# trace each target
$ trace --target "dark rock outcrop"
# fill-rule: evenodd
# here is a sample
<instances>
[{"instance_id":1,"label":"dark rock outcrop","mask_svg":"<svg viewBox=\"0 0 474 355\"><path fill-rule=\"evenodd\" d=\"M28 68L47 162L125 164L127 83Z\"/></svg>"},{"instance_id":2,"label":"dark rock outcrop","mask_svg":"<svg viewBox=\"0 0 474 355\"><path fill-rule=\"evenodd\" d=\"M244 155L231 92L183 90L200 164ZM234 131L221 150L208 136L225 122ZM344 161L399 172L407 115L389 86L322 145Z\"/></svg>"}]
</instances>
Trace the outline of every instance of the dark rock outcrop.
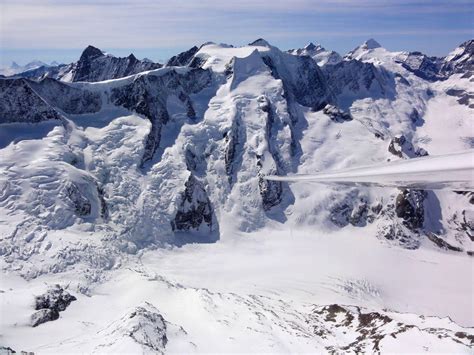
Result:
<instances>
[{"instance_id":1,"label":"dark rock outcrop","mask_svg":"<svg viewBox=\"0 0 474 355\"><path fill-rule=\"evenodd\" d=\"M166 64L167 67L172 66L186 66L190 64L193 59L195 54L200 50L197 46L194 46L188 50L178 54L178 55L171 57Z\"/></svg>"},{"instance_id":2,"label":"dark rock outcrop","mask_svg":"<svg viewBox=\"0 0 474 355\"><path fill-rule=\"evenodd\" d=\"M421 190L413 190L405 189L400 192L396 198L395 203L395 210L396 216L402 220L404 225L411 230L415 230L421 228L424 222L424 202L426 195L425 191Z\"/></svg>"},{"instance_id":3,"label":"dark rock outcrop","mask_svg":"<svg viewBox=\"0 0 474 355\"><path fill-rule=\"evenodd\" d=\"M461 344L468 349L474 344L474 337L466 332L442 328L426 327L421 327L425 319L422 315L419 319L406 318L402 320L393 313L378 311L373 311L359 307L335 304L323 306L315 306L307 318L307 322L313 334L319 338L328 342L326 349L328 353L334 354L345 353L366 353L383 352L384 342L391 342L406 333L427 338L435 339L439 338L457 344ZM341 331L345 335L341 337Z\"/></svg>"},{"instance_id":4,"label":"dark rock outcrop","mask_svg":"<svg viewBox=\"0 0 474 355\"><path fill-rule=\"evenodd\" d=\"M22 122L23 123L36 123L49 120L58 120L62 119L61 114L53 107L49 104L34 91L31 86L31 82L25 79L0 79L0 123Z\"/></svg>"},{"instance_id":5,"label":"dark rock outcrop","mask_svg":"<svg viewBox=\"0 0 474 355\"><path fill-rule=\"evenodd\" d=\"M357 192L354 191L346 196L341 202L337 203L329 208L331 222L340 227L344 227L350 224L354 226L362 227L367 225L369 223L373 223L379 214L382 208L382 205L378 203L370 205L366 197L362 196L358 196Z\"/></svg>"},{"instance_id":6,"label":"dark rock outcrop","mask_svg":"<svg viewBox=\"0 0 474 355\"><path fill-rule=\"evenodd\" d=\"M62 119L62 115L58 109L66 113L75 114L91 113L98 112L102 106L102 100L99 94L85 89L80 89L58 81L53 79L45 79L39 82L22 79L0 79L0 123L20 122L31 123L35 123L48 120L58 120Z\"/></svg>"},{"instance_id":7,"label":"dark rock outcrop","mask_svg":"<svg viewBox=\"0 0 474 355\"><path fill-rule=\"evenodd\" d=\"M397 61L402 67L411 72L417 76L425 80L432 82L445 79L446 77L440 73L440 68L442 64L442 60L438 58L434 57L429 57L420 52L411 52L402 60Z\"/></svg>"},{"instance_id":8,"label":"dark rock outcrop","mask_svg":"<svg viewBox=\"0 0 474 355\"><path fill-rule=\"evenodd\" d=\"M185 184L185 191L183 192L181 201L174 219L171 223L172 229L176 231L202 230L203 228L210 232L213 230L213 209L204 187L200 181L191 173Z\"/></svg>"},{"instance_id":9,"label":"dark rock outcrop","mask_svg":"<svg viewBox=\"0 0 474 355\"><path fill-rule=\"evenodd\" d=\"M343 61L335 65L327 66L322 67L323 72L326 76L329 90L337 97L350 95L351 100L360 99L368 97L375 98L393 98L395 85L393 76L389 74L386 70L381 67L377 67L371 63L367 63L352 59Z\"/></svg>"},{"instance_id":10,"label":"dark rock outcrop","mask_svg":"<svg viewBox=\"0 0 474 355\"><path fill-rule=\"evenodd\" d=\"M339 123L341 123L352 120L352 118L350 114L345 112L333 105L328 104L324 107L323 112L325 114L333 121Z\"/></svg>"},{"instance_id":11,"label":"dark rock outcrop","mask_svg":"<svg viewBox=\"0 0 474 355\"><path fill-rule=\"evenodd\" d=\"M41 324L51 321L57 320L59 317L59 311L52 309L41 309L31 315L30 323L32 327L35 327Z\"/></svg>"},{"instance_id":12,"label":"dark rock outcrop","mask_svg":"<svg viewBox=\"0 0 474 355\"><path fill-rule=\"evenodd\" d=\"M239 144L239 133L240 127L238 119L235 119L230 130L225 133L225 151L224 156L226 173L228 177L229 184L232 186L235 181L236 166L237 164Z\"/></svg>"},{"instance_id":13,"label":"dark rock outcrop","mask_svg":"<svg viewBox=\"0 0 474 355\"><path fill-rule=\"evenodd\" d=\"M312 58L304 56L293 56L287 53L280 53L281 56L288 56L285 61L285 57L282 58L276 54L270 55L266 55L262 54L262 60L271 70L272 75L277 79L282 79L286 97L291 95L294 100L303 106L312 107L318 106L323 102L331 101L332 97L328 90L328 85L325 76L317 64ZM287 68L287 63L291 63L292 68Z\"/></svg>"},{"instance_id":14,"label":"dark rock outcrop","mask_svg":"<svg viewBox=\"0 0 474 355\"><path fill-rule=\"evenodd\" d=\"M35 297L35 303L34 307L36 311L31 317L31 326L35 327L43 323L50 321L55 320L59 318L59 312L64 311L76 298L63 289L60 285L56 285L49 289L45 294Z\"/></svg>"},{"instance_id":15,"label":"dark rock outcrop","mask_svg":"<svg viewBox=\"0 0 474 355\"><path fill-rule=\"evenodd\" d=\"M474 40L472 39L463 43L453 52L444 59L444 63L439 71L445 75L451 75L457 73L465 74L462 77L471 77L474 73Z\"/></svg>"},{"instance_id":16,"label":"dark rock outcrop","mask_svg":"<svg viewBox=\"0 0 474 355\"><path fill-rule=\"evenodd\" d=\"M436 245L442 249L459 252L464 251L460 248L455 246L453 246L438 236L433 233L427 233L427 238L431 241Z\"/></svg>"},{"instance_id":17,"label":"dark rock outcrop","mask_svg":"<svg viewBox=\"0 0 474 355\"><path fill-rule=\"evenodd\" d=\"M474 108L474 93L470 92L466 92L465 90L452 88L446 91L446 94L450 96L457 97L457 101L459 104L468 106L470 108Z\"/></svg>"},{"instance_id":18,"label":"dark rock outcrop","mask_svg":"<svg viewBox=\"0 0 474 355\"><path fill-rule=\"evenodd\" d=\"M132 53L127 57L121 58L106 54L99 49L89 45L83 52L78 62L71 69L73 82L84 81L93 82L120 78L149 70L157 69L162 67L162 64L138 60Z\"/></svg>"},{"instance_id":19,"label":"dark rock outcrop","mask_svg":"<svg viewBox=\"0 0 474 355\"><path fill-rule=\"evenodd\" d=\"M104 343L99 345L96 349L97 352L104 352L104 347L113 344L119 344L119 347L124 342L128 344L130 339L140 347L143 353L164 354L169 340L167 335L168 331L168 327L176 327L172 324L167 322L157 309L151 303L145 302L140 305L133 308L120 318L109 324L100 333ZM179 331L186 335L184 330L180 327Z\"/></svg>"},{"instance_id":20,"label":"dark rock outcrop","mask_svg":"<svg viewBox=\"0 0 474 355\"><path fill-rule=\"evenodd\" d=\"M17 352L13 349L11 347L5 346L1 346L0 344L0 354L5 355L16 354Z\"/></svg>"},{"instance_id":21,"label":"dark rock outcrop","mask_svg":"<svg viewBox=\"0 0 474 355\"><path fill-rule=\"evenodd\" d=\"M400 158L406 157L411 158L419 157L428 155L428 153L425 149L421 148L415 148L412 143L407 140L405 136L401 135L402 136L392 138L390 142L388 147L388 151L394 155Z\"/></svg>"},{"instance_id":22,"label":"dark rock outcrop","mask_svg":"<svg viewBox=\"0 0 474 355\"><path fill-rule=\"evenodd\" d=\"M128 335L141 345L152 350L162 352L165 348L168 341L167 334L167 325L162 315L156 311L154 307L147 305L147 307L140 306L135 308L129 315L128 319L129 325L128 330L127 328Z\"/></svg>"},{"instance_id":23,"label":"dark rock outcrop","mask_svg":"<svg viewBox=\"0 0 474 355\"><path fill-rule=\"evenodd\" d=\"M29 82L29 84L42 98L53 106L60 109L66 113L77 114L94 113L100 111L102 104L102 100L100 94L88 90L84 88L78 88L70 85L47 77L39 82Z\"/></svg>"},{"instance_id":24,"label":"dark rock outcrop","mask_svg":"<svg viewBox=\"0 0 474 355\"><path fill-rule=\"evenodd\" d=\"M282 186L282 182L278 181L272 181L264 179L263 175L259 174L259 189L262 200L262 204L264 211L269 211L272 207L276 206L281 203L282 197L283 188Z\"/></svg>"},{"instance_id":25,"label":"dark rock outcrop","mask_svg":"<svg viewBox=\"0 0 474 355\"><path fill-rule=\"evenodd\" d=\"M87 216L91 214L91 207L92 209L91 203L87 197L83 195L78 187L74 184L71 184L66 187L67 198L68 197L74 207L75 213L79 216Z\"/></svg>"}]
</instances>

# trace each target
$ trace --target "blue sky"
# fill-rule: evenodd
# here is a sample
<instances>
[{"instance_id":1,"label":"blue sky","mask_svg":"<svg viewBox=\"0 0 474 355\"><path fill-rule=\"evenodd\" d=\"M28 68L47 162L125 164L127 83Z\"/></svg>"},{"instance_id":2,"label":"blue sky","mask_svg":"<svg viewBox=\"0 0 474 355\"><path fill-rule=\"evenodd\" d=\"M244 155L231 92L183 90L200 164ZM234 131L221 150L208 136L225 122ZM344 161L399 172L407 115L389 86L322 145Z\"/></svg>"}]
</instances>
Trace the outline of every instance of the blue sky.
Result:
<instances>
[{"instance_id":1,"label":"blue sky","mask_svg":"<svg viewBox=\"0 0 474 355\"><path fill-rule=\"evenodd\" d=\"M463 41L474 38L474 0L269 0L94 0L0 0L0 65L8 64L13 60L23 64L33 59L68 62L77 60L83 48L91 44L113 54L123 56L132 52L138 56L161 61L182 50L209 41L241 45L260 37L283 49L300 47L311 41L344 54L368 38L374 38L389 50L419 50L431 55L445 55Z\"/></svg>"}]
</instances>

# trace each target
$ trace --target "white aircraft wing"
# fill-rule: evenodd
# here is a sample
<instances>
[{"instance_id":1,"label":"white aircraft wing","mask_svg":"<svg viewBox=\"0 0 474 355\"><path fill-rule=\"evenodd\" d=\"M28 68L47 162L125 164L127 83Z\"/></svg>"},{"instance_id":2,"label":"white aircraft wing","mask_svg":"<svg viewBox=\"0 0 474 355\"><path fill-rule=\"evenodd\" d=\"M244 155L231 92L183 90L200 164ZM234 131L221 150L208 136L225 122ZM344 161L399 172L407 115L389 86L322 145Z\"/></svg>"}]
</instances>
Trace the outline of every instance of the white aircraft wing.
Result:
<instances>
[{"instance_id":1,"label":"white aircraft wing","mask_svg":"<svg viewBox=\"0 0 474 355\"><path fill-rule=\"evenodd\" d=\"M370 166L323 172L305 175L277 176L265 176L266 180L293 182L309 182L355 186L368 186L397 187L419 189L437 190L441 189L465 191L474 191L474 150L445 155L421 157L407 160L402 160Z\"/></svg>"}]
</instances>

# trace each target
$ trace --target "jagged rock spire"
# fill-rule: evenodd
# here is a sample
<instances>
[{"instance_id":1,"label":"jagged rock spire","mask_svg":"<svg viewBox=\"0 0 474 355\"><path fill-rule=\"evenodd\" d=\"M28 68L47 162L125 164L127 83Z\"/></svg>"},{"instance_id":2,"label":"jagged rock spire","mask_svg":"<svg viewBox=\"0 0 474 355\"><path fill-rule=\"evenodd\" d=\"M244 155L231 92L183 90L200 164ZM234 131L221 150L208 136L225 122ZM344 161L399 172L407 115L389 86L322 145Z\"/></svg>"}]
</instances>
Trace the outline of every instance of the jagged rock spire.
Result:
<instances>
[{"instance_id":1,"label":"jagged rock spire","mask_svg":"<svg viewBox=\"0 0 474 355\"><path fill-rule=\"evenodd\" d=\"M103 56L104 54L101 50L89 44L83 52L80 58L80 61L86 60L90 60Z\"/></svg>"},{"instance_id":2,"label":"jagged rock spire","mask_svg":"<svg viewBox=\"0 0 474 355\"><path fill-rule=\"evenodd\" d=\"M367 49L371 49L380 48L381 46L377 41L371 38L364 42L363 46L367 48Z\"/></svg>"}]
</instances>

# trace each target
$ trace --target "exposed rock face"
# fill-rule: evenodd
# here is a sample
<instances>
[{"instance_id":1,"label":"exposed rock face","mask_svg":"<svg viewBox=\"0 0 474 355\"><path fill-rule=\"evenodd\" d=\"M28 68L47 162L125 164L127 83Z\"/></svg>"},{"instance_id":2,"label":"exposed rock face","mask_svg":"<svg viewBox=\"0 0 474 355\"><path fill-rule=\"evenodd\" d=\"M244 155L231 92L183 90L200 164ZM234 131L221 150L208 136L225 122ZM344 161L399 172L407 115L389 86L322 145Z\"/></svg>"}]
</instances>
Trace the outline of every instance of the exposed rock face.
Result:
<instances>
[{"instance_id":1,"label":"exposed rock face","mask_svg":"<svg viewBox=\"0 0 474 355\"><path fill-rule=\"evenodd\" d=\"M427 238L431 241L437 246L442 249L459 252L463 251L462 250L461 248L453 246L444 240L433 233L427 233Z\"/></svg>"},{"instance_id":2,"label":"exposed rock face","mask_svg":"<svg viewBox=\"0 0 474 355\"><path fill-rule=\"evenodd\" d=\"M422 148L415 148L412 143L407 140L402 134L401 136L392 138L389 144L388 151L394 155L402 158L406 157L411 158L423 156L427 156L428 152Z\"/></svg>"},{"instance_id":3,"label":"exposed rock face","mask_svg":"<svg viewBox=\"0 0 474 355\"><path fill-rule=\"evenodd\" d=\"M41 309L31 315L30 323L32 327L35 327L46 322L57 320L59 317L59 313L57 310L49 309Z\"/></svg>"},{"instance_id":4,"label":"exposed rock face","mask_svg":"<svg viewBox=\"0 0 474 355\"><path fill-rule=\"evenodd\" d=\"M380 216L377 233L378 237L389 241L394 242L407 249L415 249L419 248L422 236L428 232L424 230L425 218L425 202L427 198L427 193L423 190L402 189L394 199L380 209Z\"/></svg>"},{"instance_id":5,"label":"exposed rock face","mask_svg":"<svg viewBox=\"0 0 474 355\"><path fill-rule=\"evenodd\" d=\"M472 39L463 43L446 57L444 59L444 63L440 69L443 74L450 75L456 73L462 73L464 77L471 77L474 72L474 40Z\"/></svg>"},{"instance_id":6,"label":"exposed rock face","mask_svg":"<svg viewBox=\"0 0 474 355\"><path fill-rule=\"evenodd\" d=\"M63 289L60 285L56 285L49 289L46 293L35 298L35 310L38 310L31 317L31 325L34 327L45 322L55 320L59 318L59 312L64 311L71 303L71 302L76 300L76 298Z\"/></svg>"},{"instance_id":7,"label":"exposed rock face","mask_svg":"<svg viewBox=\"0 0 474 355\"><path fill-rule=\"evenodd\" d=\"M123 317L107 326L108 327L98 333L108 347L113 343L117 350L123 349L123 346L131 341L132 342L139 345L145 353L152 352L155 354L164 354L166 346L168 342L167 332L168 328L168 324L156 308L148 302L147 301L127 312ZM103 349L102 344L97 350Z\"/></svg>"},{"instance_id":8,"label":"exposed rock face","mask_svg":"<svg viewBox=\"0 0 474 355\"><path fill-rule=\"evenodd\" d=\"M333 105L327 105L324 107L323 112L327 115L328 115L331 120L335 122L340 123L353 120L350 114L351 113L347 113L339 109Z\"/></svg>"},{"instance_id":9,"label":"exposed rock face","mask_svg":"<svg viewBox=\"0 0 474 355\"><path fill-rule=\"evenodd\" d=\"M382 67L375 67L372 63L368 63L353 59L343 61L335 65L327 66L323 67L323 71L326 76L330 91L336 96L340 96L342 99L350 93L351 99L370 97L375 98L390 97L394 95L393 88L393 79Z\"/></svg>"},{"instance_id":10,"label":"exposed rock face","mask_svg":"<svg viewBox=\"0 0 474 355\"><path fill-rule=\"evenodd\" d=\"M162 126L168 122L169 116L166 105L169 95L176 95L180 100L188 105L188 115L193 115L194 113L189 95L200 91L210 83L211 75L209 71L200 69L191 69L183 73L170 69L158 75L149 75L137 77L131 84L112 89L111 99L114 104L127 108L145 116L152 122L152 128L147 140L142 163L151 159L160 143Z\"/></svg>"},{"instance_id":11,"label":"exposed rock face","mask_svg":"<svg viewBox=\"0 0 474 355\"><path fill-rule=\"evenodd\" d=\"M60 120L61 116L53 107L46 102L32 89L28 80L24 79L0 79L0 123L20 122L29 123L35 123L50 120Z\"/></svg>"},{"instance_id":12,"label":"exposed rock face","mask_svg":"<svg viewBox=\"0 0 474 355\"><path fill-rule=\"evenodd\" d=\"M470 92L466 92L466 91L462 89L458 89L453 88L446 90L446 94L450 96L458 97L457 102L460 104L465 105L469 107L474 109L474 93Z\"/></svg>"},{"instance_id":13,"label":"exposed rock face","mask_svg":"<svg viewBox=\"0 0 474 355\"><path fill-rule=\"evenodd\" d=\"M230 130L225 133L225 140L226 144L225 151L225 165L226 173L228 177L229 184L232 185L235 179L236 167L238 157L239 143L239 133L240 127L239 120L235 119Z\"/></svg>"},{"instance_id":14,"label":"exposed rock face","mask_svg":"<svg viewBox=\"0 0 474 355\"><path fill-rule=\"evenodd\" d=\"M323 73L316 63L311 58L304 56L292 56L286 53L276 53L271 52L272 54L262 56L263 61L271 70L273 76L278 79L282 79L287 96L291 95L294 100L300 104L305 106L312 107L318 106L323 102L331 101L331 96L328 90L327 82ZM287 67L287 63L291 63L292 68Z\"/></svg>"},{"instance_id":15,"label":"exposed rock face","mask_svg":"<svg viewBox=\"0 0 474 355\"><path fill-rule=\"evenodd\" d=\"M29 82L29 84L45 101L67 113L74 114L92 113L100 111L102 105L102 101L100 94L84 89L80 89L69 84L58 81L47 77L40 82Z\"/></svg>"},{"instance_id":16,"label":"exposed rock face","mask_svg":"<svg viewBox=\"0 0 474 355\"><path fill-rule=\"evenodd\" d=\"M93 46L88 46L83 52L79 60L74 63L48 66L44 65L34 69L15 74L13 77L18 78L28 78L34 80L38 80L46 78L51 78L68 82L77 82L81 81L94 82L105 80L116 79L146 71L160 68L162 65L146 59L142 60L137 59L132 53L127 57L118 57L108 54Z\"/></svg>"},{"instance_id":17,"label":"exposed rock face","mask_svg":"<svg viewBox=\"0 0 474 355\"><path fill-rule=\"evenodd\" d=\"M377 202L370 204L366 196L360 195L358 191L356 189L350 193L340 202L330 206L330 218L331 222L340 227L344 227L350 224L359 227L363 227L370 223L373 223L379 215L383 207L381 203Z\"/></svg>"},{"instance_id":18,"label":"exposed rock face","mask_svg":"<svg viewBox=\"0 0 474 355\"><path fill-rule=\"evenodd\" d=\"M281 174L285 171L284 166L277 147L275 145L276 138L274 135L277 130L275 117L276 113L269 99L265 95L258 98L260 110L266 114L265 137L271 158L270 162L265 162L265 156L257 155L257 163L259 178L259 189L262 201L264 211L268 211L273 207L281 203L283 196L283 183L278 181L271 181L263 179L263 174Z\"/></svg>"},{"instance_id":19,"label":"exposed rock face","mask_svg":"<svg viewBox=\"0 0 474 355\"><path fill-rule=\"evenodd\" d=\"M415 230L420 228L423 226L424 218L424 200L427 194L422 190L415 190L403 189L397 197L395 203L395 212L398 218L400 218L403 220L403 224L411 230Z\"/></svg>"},{"instance_id":20,"label":"exposed rock face","mask_svg":"<svg viewBox=\"0 0 474 355\"><path fill-rule=\"evenodd\" d=\"M442 80L445 79L445 75L440 74L440 69L442 64L442 60L438 58L434 57L429 57L420 52L409 52L404 58L400 58L397 62L403 67L417 76L425 80L432 81Z\"/></svg>"},{"instance_id":21,"label":"exposed rock face","mask_svg":"<svg viewBox=\"0 0 474 355\"><path fill-rule=\"evenodd\" d=\"M182 199L177 211L174 221L172 221L172 228L177 231L200 230L203 228L210 232L213 230L213 208L202 183L191 174L188 179L185 185L186 187L184 192L182 195Z\"/></svg>"},{"instance_id":22,"label":"exposed rock face","mask_svg":"<svg viewBox=\"0 0 474 355\"><path fill-rule=\"evenodd\" d=\"M17 122L35 123L52 119L59 120L63 116L55 109L57 108L67 113L78 114L98 112L101 108L102 102L100 95L96 93L83 89L79 89L60 82L53 79L45 79L40 82L31 81L27 79L19 78L21 79L4 79L0 80L0 96L2 99L0 103L0 123Z\"/></svg>"},{"instance_id":23,"label":"exposed rock face","mask_svg":"<svg viewBox=\"0 0 474 355\"><path fill-rule=\"evenodd\" d=\"M75 213L80 216L85 216L90 215L91 211L91 202L82 194L77 186L71 183L66 189L68 198L69 198L73 205L75 210Z\"/></svg>"},{"instance_id":24,"label":"exposed rock face","mask_svg":"<svg viewBox=\"0 0 474 355\"><path fill-rule=\"evenodd\" d=\"M326 349L329 353L364 353L383 352L385 343L389 343L394 339L401 337L406 333L411 333L430 338L434 340L440 338L464 345L466 348L471 347L474 341L474 337L468 333L439 328L425 328L418 325L419 319L406 320L396 319L396 315L382 312L375 312L358 307L334 304L325 306L317 306L309 316L307 321L315 336L325 340L329 340ZM341 336L341 329L344 329L344 336Z\"/></svg>"},{"instance_id":25,"label":"exposed rock face","mask_svg":"<svg viewBox=\"0 0 474 355\"><path fill-rule=\"evenodd\" d=\"M263 175L259 175L259 189L262 200L262 205L264 210L269 211L272 207L276 206L281 202L282 198L283 187L282 186L282 182L278 181L271 181L263 179Z\"/></svg>"},{"instance_id":26,"label":"exposed rock face","mask_svg":"<svg viewBox=\"0 0 474 355\"><path fill-rule=\"evenodd\" d=\"M0 354L9 355L14 354L18 353L10 347L2 346L0 346Z\"/></svg>"},{"instance_id":27,"label":"exposed rock face","mask_svg":"<svg viewBox=\"0 0 474 355\"><path fill-rule=\"evenodd\" d=\"M172 66L186 66L190 64L193 59L195 54L197 53L199 49L197 46L193 46L192 48L177 55L170 58L166 64L167 67Z\"/></svg>"},{"instance_id":28,"label":"exposed rock face","mask_svg":"<svg viewBox=\"0 0 474 355\"><path fill-rule=\"evenodd\" d=\"M474 211L470 210L463 210L461 214L462 214L462 219L461 226L463 230L464 230L471 241L474 241Z\"/></svg>"},{"instance_id":29,"label":"exposed rock face","mask_svg":"<svg viewBox=\"0 0 474 355\"><path fill-rule=\"evenodd\" d=\"M78 62L73 67L71 70L72 76L71 81L75 82L82 81L87 81L92 82L120 78L141 72L160 68L163 65L156 63L151 63L148 61L139 61L132 53L127 57L122 58L111 56L92 46L88 46L82 54Z\"/></svg>"}]
</instances>

